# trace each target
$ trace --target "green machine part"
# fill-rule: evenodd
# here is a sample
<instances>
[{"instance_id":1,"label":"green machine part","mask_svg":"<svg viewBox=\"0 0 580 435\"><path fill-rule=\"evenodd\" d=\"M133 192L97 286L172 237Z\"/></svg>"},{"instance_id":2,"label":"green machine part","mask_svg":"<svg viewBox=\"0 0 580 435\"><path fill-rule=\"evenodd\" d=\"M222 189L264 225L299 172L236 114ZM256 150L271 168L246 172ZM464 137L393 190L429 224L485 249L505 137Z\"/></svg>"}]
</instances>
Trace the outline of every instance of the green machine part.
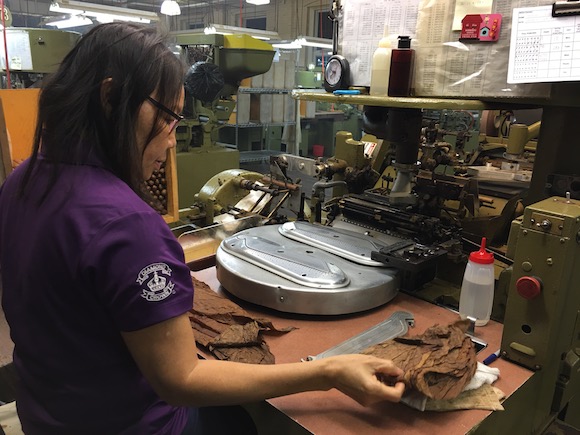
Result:
<instances>
[{"instance_id":1,"label":"green machine part","mask_svg":"<svg viewBox=\"0 0 580 435\"><path fill-rule=\"evenodd\" d=\"M182 47L185 60L189 65L202 61L216 64L224 78L225 84L216 99L210 102L203 102L198 100L186 101L186 105L192 113L178 127L176 132L177 144L177 168L179 209L190 207L195 201L195 196L205 184L209 180L215 175L227 170L239 168L239 151L217 143L219 129L228 123L236 103L233 96L237 91L241 80L266 72L270 69L275 52L271 45L246 35L221 35L217 34L207 35L188 32L175 32L174 36L177 44Z\"/></svg>"},{"instance_id":2,"label":"green machine part","mask_svg":"<svg viewBox=\"0 0 580 435\"><path fill-rule=\"evenodd\" d=\"M212 224L214 216L227 212L229 208L233 207L242 199L247 196L249 191L241 186L241 180L248 180L254 182L261 180L264 175L259 173L240 169L231 169L220 173L210 178L195 197L196 201L204 205L202 207L206 212L206 224Z\"/></svg>"},{"instance_id":3,"label":"green machine part","mask_svg":"<svg viewBox=\"0 0 580 435\"><path fill-rule=\"evenodd\" d=\"M237 150L219 146L194 149L186 152L177 152L178 193L180 209L190 207L195 201L195 196L206 183L210 179L215 175L229 169L234 169L239 167L239 153Z\"/></svg>"},{"instance_id":4,"label":"green machine part","mask_svg":"<svg viewBox=\"0 0 580 435\"><path fill-rule=\"evenodd\" d=\"M10 61L9 67L11 71L34 73L52 73L57 69L61 61L76 44L82 35L76 32L47 29L19 28L5 28L7 37L6 39ZM5 69L3 62L0 68Z\"/></svg>"},{"instance_id":5,"label":"green machine part","mask_svg":"<svg viewBox=\"0 0 580 435\"><path fill-rule=\"evenodd\" d=\"M329 160L334 159L346 162L347 167L358 168L363 167L365 163L364 150L364 143L353 139L352 133L345 131L340 131L336 133L335 142L335 155ZM338 186L333 189L333 197L338 197L348 193L345 186ZM337 172L332 179L335 181L343 181L346 179L344 172Z\"/></svg>"},{"instance_id":6,"label":"green machine part","mask_svg":"<svg viewBox=\"0 0 580 435\"><path fill-rule=\"evenodd\" d=\"M509 241L508 253L513 253L514 260L507 301L501 347L501 353L503 357L536 371L534 375L536 386L529 414L534 433L539 432L545 427L547 420L557 414L568 403L580 386L580 339L578 335L580 300L578 285L580 281L580 201L557 197L552 197L526 207L523 217L512 224Z\"/></svg>"}]
</instances>

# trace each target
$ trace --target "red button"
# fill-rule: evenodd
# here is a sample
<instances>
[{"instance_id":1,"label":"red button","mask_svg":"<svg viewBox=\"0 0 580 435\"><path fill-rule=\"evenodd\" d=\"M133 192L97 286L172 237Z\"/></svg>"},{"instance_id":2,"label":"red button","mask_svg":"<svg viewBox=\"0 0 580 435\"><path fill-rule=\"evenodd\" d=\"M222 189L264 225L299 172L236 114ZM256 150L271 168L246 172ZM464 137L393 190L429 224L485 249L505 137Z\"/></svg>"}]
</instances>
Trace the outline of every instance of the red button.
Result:
<instances>
[{"instance_id":1,"label":"red button","mask_svg":"<svg viewBox=\"0 0 580 435\"><path fill-rule=\"evenodd\" d=\"M519 295L526 299L532 299L536 297L541 293L542 285L541 281L537 278L528 276L523 276L517 280L516 285L516 289Z\"/></svg>"}]
</instances>

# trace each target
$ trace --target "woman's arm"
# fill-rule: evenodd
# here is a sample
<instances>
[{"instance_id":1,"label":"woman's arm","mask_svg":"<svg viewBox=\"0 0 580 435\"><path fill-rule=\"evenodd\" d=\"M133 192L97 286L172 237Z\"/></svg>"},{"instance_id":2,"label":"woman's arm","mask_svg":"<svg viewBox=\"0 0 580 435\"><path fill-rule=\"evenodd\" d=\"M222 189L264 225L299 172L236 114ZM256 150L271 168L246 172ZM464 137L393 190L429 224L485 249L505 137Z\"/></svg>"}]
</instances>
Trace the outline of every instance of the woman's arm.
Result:
<instances>
[{"instance_id":1,"label":"woman's arm","mask_svg":"<svg viewBox=\"0 0 580 435\"><path fill-rule=\"evenodd\" d=\"M139 368L159 395L169 403L192 406L228 405L261 400L304 391L338 389L363 405L386 400L396 402L400 400L404 390L404 384L398 381L391 387L378 380L377 376L398 379L404 373L390 361L364 355L347 355L306 362L268 365L261 365L212 360L199 360L193 332L187 313L163 322L137 331L121 333Z\"/></svg>"}]
</instances>

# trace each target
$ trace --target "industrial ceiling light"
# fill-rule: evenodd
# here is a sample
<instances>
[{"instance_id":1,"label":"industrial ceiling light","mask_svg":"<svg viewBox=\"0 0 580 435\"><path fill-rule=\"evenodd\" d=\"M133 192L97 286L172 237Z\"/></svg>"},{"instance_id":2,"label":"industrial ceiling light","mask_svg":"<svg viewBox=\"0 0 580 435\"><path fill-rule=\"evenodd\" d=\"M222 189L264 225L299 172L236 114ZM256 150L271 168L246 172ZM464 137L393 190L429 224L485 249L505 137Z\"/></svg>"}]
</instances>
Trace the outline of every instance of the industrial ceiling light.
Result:
<instances>
[{"instance_id":1,"label":"industrial ceiling light","mask_svg":"<svg viewBox=\"0 0 580 435\"><path fill-rule=\"evenodd\" d=\"M249 4L258 5L265 5L270 3L270 0L247 0L245 1Z\"/></svg>"},{"instance_id":2,"label":"industrial ceiling light","mask_svg":"<svg viewBox=\"0 0 580 435\"><path fill-rule=\"evenodd\" d=\"M312 37L299 36L295 41L295 43L304 46L308 46L312 47L321 48L332 49L333 47L332 41L331 39Z\"/></svg>"},{"instance_id":3,"label":"industrial ceiling light","mask_svg":"<svg viewBox=\"0 0 580 435\"><path fill-rule=\"evenodd\" d=\"M294 49L294 50L303 48L302 47L302 46L295 41L281 41L272 43L273 48L288 49Z\"/></svg>"},{"instance_id":4,"label":"industrial ceiling light","mask_svg":"<svg viewBox=\"0 0 580 435\"><path fill-rule=\"evenodd\" d=\"M257 29L232 26L217 24L207 24L209 25L202 30L206 34L221 34L225 35L240 34L246 34L253 37L257 39L266 40L279 40L279 33L272 31L268 31ZM187 32L191 32L195 32L195 30L191 30Z\"/></svg>"},{"instance_id":5,"label":"industrial ceiling light","mask_svg":"<svg viewBox=\"0 0 580 435\"><path fill-rule=\"evenodd\" d=\"M160 12L165 15L172 16L180 15L181 14L181 10L179 5L176 0L164 0L161 6Z\"/></svg>"},{"instance_id":6,"label":"industrial ceiling light","mask_svg":"<svg viewBox=\"0 0 580 435\"><path fill-rule=\"evenodd\" d=\"M80 27L93 24L92 20L86 17L78 15L74 15L67 19L50 22L46 23L47 26L53 26L59 29L63 29L76 27Z\"/></svg>"},{"instance_id":7,"label":"industrial ceiling light","mask_svg":"<svg viewBox=\"0 0 580 435\"><path fill-rule=\"evenodd\" d=\"M149 23L152 21L158 21L159 17L156 13L145 11L98 4L88 3L72 0L58 0L60 1L51 3L49 10L52 12L75 15L82 15L95 18L98 22L125 21L130 21L144 23Z\"/></svg>"}]
</instances>

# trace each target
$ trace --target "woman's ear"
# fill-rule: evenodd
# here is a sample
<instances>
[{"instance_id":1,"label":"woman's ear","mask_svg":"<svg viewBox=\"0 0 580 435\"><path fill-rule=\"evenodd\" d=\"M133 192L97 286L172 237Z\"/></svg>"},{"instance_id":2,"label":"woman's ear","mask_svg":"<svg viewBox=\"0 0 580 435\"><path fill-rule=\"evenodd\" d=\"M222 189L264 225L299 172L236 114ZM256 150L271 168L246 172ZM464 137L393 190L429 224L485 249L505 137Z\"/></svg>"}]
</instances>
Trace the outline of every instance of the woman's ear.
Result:
<instances>
[{"instance_id":1,"label":"woman's ear","mask_svg":"<svg viewBox=\"0 0 580 435\"><path fill-rule=\"evenodd\" d=\"M106 116L109 117L112 111L112 107L109 101L110 97L110 94L112 86L112 78L108 77L101 82L100 93L101 103Z\"/></svg>"}]
</instances>

